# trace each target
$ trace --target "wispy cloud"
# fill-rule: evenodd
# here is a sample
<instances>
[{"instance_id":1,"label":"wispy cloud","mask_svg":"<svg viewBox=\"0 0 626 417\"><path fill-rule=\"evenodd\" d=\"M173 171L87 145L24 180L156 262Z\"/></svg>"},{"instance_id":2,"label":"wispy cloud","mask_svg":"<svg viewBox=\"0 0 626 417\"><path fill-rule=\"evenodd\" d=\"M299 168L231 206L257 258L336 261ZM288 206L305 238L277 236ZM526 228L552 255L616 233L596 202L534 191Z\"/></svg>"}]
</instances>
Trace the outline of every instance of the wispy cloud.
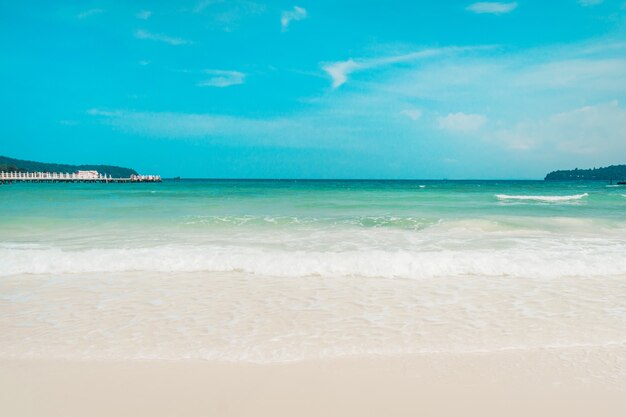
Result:
<instances>
[{"instance_id":1,"label":"wispy cloud","mask_svg":"<svg viewBox=\"0 0 626 417\"><path fill-rule=\"evenodd\" d=\"M464 133L477 131L487 122L487 118L485 116L478 114L466 114L462 112L452 113L445 116L438 117L437 122L438 128L453 132L460 132Z\"/></svg>"},{"instance_id":2,"label":"wispy cloud","mask_svg":"<svg viewBox=\"0 0 626 417\"><path fill-rule=\"evenodd\" d=\"M221 88L236 85L243 84L245 80L245 74L241 72L237 71L213 70L206 70L203 72L213 77L202 81L197 84L197 86L202 87L216 87Z\"/></svg>"},{"instance_id":3,"label":"wispy cloud","mask_svg":"<svg viewBox=\"0 0 626 417\"><path fill-rule=\"evenodd\" d=\"M414 121L418 120L422 118L423 113L421 109L406 109L402 111L401 110L401 114L405 116Z\"/></svg>"},{"instance_id":4,"label":"wispy cloud","mask_svg":"<svg viewBox=\"0 0 626 417\"><path fill-rule=\"evenodd\" d=\"M139 12L136 15L137 18L143 20L147 20L151 17L152 13L152 12L147 10L143 10Z\"/></svg>"},{"instance_id":5,"label":"wispy cloud","mask_svg":"<svg viewBox=\"0 0 626 417\"><path fill-rule=\"evenodd\" d=\"M92 109L87 110L87 114L93 116L114 117L116 117L122 115L122 112L118 111L111 111L94 108Z\"/></svg>"},{"instance_id":6,"label":"wispy cloud","mask_svg":"<svg viewBox=\"0 0 626 417\"><path fill-rule=\"evenodd\" d=\"M322 67L324 71L326 71L332 80L332 87L336 88L344 84L348 79L348 75L353 72L357 70L367 68L366 64L362 63L358 63L351 59L344 61L331 63L327 64Z\"/></svg>"},{"instance_id":7,"label":"wispy cloud","mask_svg":"<svg viewBox=\"0 0 626 417\"><path fill-rule=\"evenodd\" d=\"M258 119L212 114L163 112L139 112L120 110L110 111L98 109L90 109L87 114L107 118L109 122L119 127L140 131L144 133L162 137L177 137L184 138L207 137L219 134L246 133L258 133L259 129L266 130L273 130L287 126L295 128L295 124L284 119Z\"/></svg>"},{"instance_id":8,"label":"wispy cloud","mask_svg":"<svg viewBox=\"0 0 626 417\"><path fill-rule=\"evenodd\" d=\"M578 0L578 2L581 6L586 7L598 5L604 2L604 0Z\"/></svg>"},{"instance_id":9,"label":"wispy cloud","mask_svg":"<svg viewBox=\"0 0 626 417\"><path fill-rule=\"evenodd\" d=\"M89 9L91 10L84 11L78 14L77 17L79 19L83 19L100 14L104 12L104 10L102 9Z\"/></svg>"},{"instance_id":10,"label":"wispy cloud","mask_svg":"<svg viewBox=\"0 0 626 417\"><path fill-rule=\"evenodd\" d=\"M175 46L191 44L192 42L183 38L173 37L162 34L153 33L145 30L135 30L135 37L139 39L143 39L157 41L166 43Z\"/></svg>"},{"instance_id":11,"label":"wispy cloud","mask_svg":"<svg viewBox=\"0 0 626 417\"><path fill-rule=\"evenodd\" d=\"M492 48L490 47L446 47L440 48L426 49L405 54L375 58L353 60L348 58L348 60L323 64L322 68L331 78L333 88L337 88L347 82L349 75L355 72L382 67L394 64L412 61L449 54L478 49Z\"/></svg>"},{"instance_id":12,"label":"wispy cloud","mask_svg":"<svg viewBox=\"0 0 626 417\"><path fill-rule=\"evenodd\" d=\"M99 118L101 123L107 124L126 132L153 137L182 140L191 139L204 139L211 141L230 143L252 143L256 145L277 145L293 147L323 147L324 138L318 137L314 140L302 141L310 135L320 134L320 128L316 129L314 125L315 121L304 118L292 117L255 118L214 114L166 112L141 112L122 110L115 110L89 109L86 114Z\"/></svg>"},{"instance_id":13,"label":"wispy cloud","mask_svg":"<svg viewBox=\"0 0 626 417\"><path fill-rule=\"evenodd\" d=\"M472 4L467 7L467 10L474 13L483 14L506 14L511 12L518 7L518 2L478 2ZM587 0L592 1L594 0Z\"/></svg>"},{"instance_id":14,"label":"wispy cloud","mask_svg":"<svg viewBox=\"0 0 626 417\"><path fill-rule=\"evenodd\" d=\"M200 0L192 8L183 10L198 14L204 13L211 22L211 27L219 28L227 32L231 32L241 26L246 19L250 17L259 15L265 12L267 8L266 4L259 3L255 0Z\"/></svg>"},{"instance_id":15,"label":"wispy cloud","mask_svg":"<svg viewBox=\"0 0 626 417\"><path fill-rule=\"evenodd\" d=\"M201 0L194 6L193 11L195 13L199 13L203 12L206 8L214 4L222 3L224 1L222 0Z\"/></svg>"},{"instance_id":16,"label":"wispy cloud","mask_svg":"<svg viewBox=\"0 0 626 417\"><path fill-rule=\"evenodd\" d=\"M556 154L563 153L571 155L607 155L612 153L623 155L626 151L626 108L620 106L617 100L594 104L550 115L537 120L522 122L497 131L493 134L494 138L514 150L528 151L540 147Z\"/></svg>"},{"instance_id":17,"label":"wispy cloud","mask_svg":"<svg viewBox=\"0 0 626 417\"><path fill-rule=\"evenodd\" d=\"M293 10L287 10L282 12L281 17L281 27L283 31L286 31L292 21L299 21L305 19L307 16L307 10L303 8L298 6L294 6Z\"/></svg>"}]
</instances>

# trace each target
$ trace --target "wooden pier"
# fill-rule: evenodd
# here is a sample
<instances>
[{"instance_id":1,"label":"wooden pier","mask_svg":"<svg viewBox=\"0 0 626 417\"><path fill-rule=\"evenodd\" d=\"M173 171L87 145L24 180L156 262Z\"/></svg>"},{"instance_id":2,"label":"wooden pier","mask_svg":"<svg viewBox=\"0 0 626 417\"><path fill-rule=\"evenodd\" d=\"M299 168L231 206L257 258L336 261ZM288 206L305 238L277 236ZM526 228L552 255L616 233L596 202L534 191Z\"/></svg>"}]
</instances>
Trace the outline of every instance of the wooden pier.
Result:
<instances>
[{"instance_id":1,"label":"wooden pier","mask_svg":"<svg viewBox=\"0 0 626 417\"><path fill-rule=\"evenodd\" d=\"M159 175L132 175L127 178L116 178L93 171L80 171L73 173L41 172L0 172L0 184L19 183L153 183L163 181Z\"/></svg>"}]
</instances>

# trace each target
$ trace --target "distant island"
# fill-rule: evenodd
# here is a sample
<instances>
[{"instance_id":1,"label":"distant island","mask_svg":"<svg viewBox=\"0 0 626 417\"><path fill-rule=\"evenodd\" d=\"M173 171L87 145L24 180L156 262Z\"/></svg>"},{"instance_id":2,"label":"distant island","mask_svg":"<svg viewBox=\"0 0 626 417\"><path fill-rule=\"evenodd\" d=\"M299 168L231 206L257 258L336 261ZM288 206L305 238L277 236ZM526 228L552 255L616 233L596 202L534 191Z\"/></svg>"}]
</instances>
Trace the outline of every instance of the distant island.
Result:
<instances>
[{"instance_id":1,"label":"distant island","mask_svg":"<svg viewBox=\"0 0 626 417\"><path fill-rule=\"evenodd\" d=\"M77 165L65 164L47 163L16 159L3 156L0 156L0 172L47 172L70 173L78 171L98 171L98 173L105 175L109 175L114 178L127 178L138 174L134 169L107 165Z\"/></svg>"},{"instance_id":2,"label":"distant island","mask_svg":"<svg viewBox=\"0 0 626 417\"><path fill-rule=\"evenodd\" d=\"M560 170L554 171L546 175L545 180L596 180L615 181L626 180L626 165L613 165L608 167L588 169Z\"/></svg>"}]
</instances>

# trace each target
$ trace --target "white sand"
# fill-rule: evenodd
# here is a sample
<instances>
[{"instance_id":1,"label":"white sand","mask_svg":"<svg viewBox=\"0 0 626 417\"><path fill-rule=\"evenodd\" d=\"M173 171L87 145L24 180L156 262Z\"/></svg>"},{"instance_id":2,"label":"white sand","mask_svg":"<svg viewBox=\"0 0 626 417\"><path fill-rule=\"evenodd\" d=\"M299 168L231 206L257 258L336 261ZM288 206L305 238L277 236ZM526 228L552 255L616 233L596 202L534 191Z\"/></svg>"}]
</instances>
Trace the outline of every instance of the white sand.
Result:
<instances>
[{"instance_id":1,"label":"white sand","mask_svg":"<svg viewBox=\"0 0 626 417\"><path fill-rule=\"evenodd\" d=\"M557 351L509 352L455 355L443 354L358 358L261 365L207 361L136 361L118 362L18 360L0 362L0 415L16 417L27 416L282 416L608 416L622 417L626 408L626 356L623 346L599 350L571 349Z\"/></svg>"}]
</instances>

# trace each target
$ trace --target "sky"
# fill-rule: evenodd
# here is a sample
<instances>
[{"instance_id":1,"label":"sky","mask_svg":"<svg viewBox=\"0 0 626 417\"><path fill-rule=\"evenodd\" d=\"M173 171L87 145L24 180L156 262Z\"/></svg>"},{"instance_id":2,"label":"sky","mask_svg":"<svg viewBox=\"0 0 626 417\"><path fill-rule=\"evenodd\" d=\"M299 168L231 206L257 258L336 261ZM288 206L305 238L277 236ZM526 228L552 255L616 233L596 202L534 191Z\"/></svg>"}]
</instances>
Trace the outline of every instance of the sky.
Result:
<instances>
[{"instance_id":1,"label":"sky","mask_svg":"<svg viewBox=\"0 0 626 417\"><path fill-rule=\"evenodd\" d=\"M0 155L45 162L110 164L131 167L144 174L204 178L537 179L552 170L596 167L626 162L626 0L520 0L515 2L322 0L310 1L200 0L180 1L0 1Z\"/></svg>"}]
</instances>

